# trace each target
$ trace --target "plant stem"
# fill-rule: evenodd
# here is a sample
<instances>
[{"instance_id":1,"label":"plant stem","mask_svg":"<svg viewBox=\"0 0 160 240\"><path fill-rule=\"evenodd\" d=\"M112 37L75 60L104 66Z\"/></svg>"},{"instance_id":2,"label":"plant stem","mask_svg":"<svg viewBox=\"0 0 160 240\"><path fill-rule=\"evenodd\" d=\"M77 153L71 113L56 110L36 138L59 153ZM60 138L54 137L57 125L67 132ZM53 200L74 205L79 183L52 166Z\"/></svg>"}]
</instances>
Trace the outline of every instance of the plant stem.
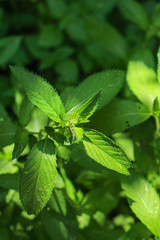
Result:
<instances>
[{"instance_id":1,"label":"plant stem","mask_svg":"<svg viewBox=\"0 0 160 240\"><path fill-rule=\"evenodd\" d=\"M159 117L155 117L156 129L156 138L160 137L159 136L160 128L159 120Z\"/></svg>"}]
</instances>

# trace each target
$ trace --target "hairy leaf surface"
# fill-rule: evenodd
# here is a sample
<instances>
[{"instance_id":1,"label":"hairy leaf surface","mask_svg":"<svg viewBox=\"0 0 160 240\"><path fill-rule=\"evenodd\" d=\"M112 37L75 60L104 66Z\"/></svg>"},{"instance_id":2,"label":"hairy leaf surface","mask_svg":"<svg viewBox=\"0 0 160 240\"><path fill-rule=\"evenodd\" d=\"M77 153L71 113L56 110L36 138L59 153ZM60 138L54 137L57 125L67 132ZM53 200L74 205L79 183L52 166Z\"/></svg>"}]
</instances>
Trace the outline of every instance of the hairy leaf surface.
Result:
<instances>
[{"instance_id":1,"label":"hairy leaf surface","mask_svg":"<svg viewBox=\"0 0 160 240\"><path fill-rule=\"evenodd\" d=\"M52 86L48 83L41 77L32 73L25 69L21 67L16 67L10 66L11 70L14 75L18 80L22 82L25 89L28 97L30 101L44 112L46 113L48 117L57 122L61 122L64 116L65 112L64 107L59 96Z\"/></svg>"},{"instance_id":2,"label":"hairy leaf surface","mask_svg":"<svg viewBox=\"0 0 160 240\"><path fill-rule=\"evenodd\" d=\"M126 155L120 147L112 140L101 133L98 132L94 130L90 130L92 131L85 131L84 133L87 138L83 140L83 143L86 151L89 156L90 157L97 162L104 166L108 168L116 171L123 174L129 174L128 168L132 167L131 166L131 163Z\"/></svg>"},{"instance_id":3,"label":"hairy leaf surface","mask_svg":"<svg viewBox=\"0 0 160 240\"><path fill-rule=\"evenodd\" d=\"M26 211L30 214L38 214L46 204L49 199L53 189L55 181L56 175L56 162L55 149L53 144L50 139L46 139L40 141L35 145L34 146L29 154L25 163L24 167L20 180L20 195L22 203Z\"/></svg>"}]
</instances>

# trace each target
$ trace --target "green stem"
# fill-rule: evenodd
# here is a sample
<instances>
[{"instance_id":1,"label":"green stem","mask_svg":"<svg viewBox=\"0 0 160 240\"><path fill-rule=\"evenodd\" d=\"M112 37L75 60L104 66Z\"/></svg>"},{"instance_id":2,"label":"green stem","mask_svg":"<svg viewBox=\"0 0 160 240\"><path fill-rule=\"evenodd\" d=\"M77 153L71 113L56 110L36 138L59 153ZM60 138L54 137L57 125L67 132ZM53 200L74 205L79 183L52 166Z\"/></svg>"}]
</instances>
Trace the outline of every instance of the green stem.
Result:
<instances>
[{"instance_id":1,"label":"green stem","mask_svg":"<svg viewBox=\"0 0 160 240\"><path fill-rule=\"evenodd\" d=\"M155 117L156 129L156 138L160 137L159 136L160 128L159 120L159 117Z\"/></svg>"}]
</instances>

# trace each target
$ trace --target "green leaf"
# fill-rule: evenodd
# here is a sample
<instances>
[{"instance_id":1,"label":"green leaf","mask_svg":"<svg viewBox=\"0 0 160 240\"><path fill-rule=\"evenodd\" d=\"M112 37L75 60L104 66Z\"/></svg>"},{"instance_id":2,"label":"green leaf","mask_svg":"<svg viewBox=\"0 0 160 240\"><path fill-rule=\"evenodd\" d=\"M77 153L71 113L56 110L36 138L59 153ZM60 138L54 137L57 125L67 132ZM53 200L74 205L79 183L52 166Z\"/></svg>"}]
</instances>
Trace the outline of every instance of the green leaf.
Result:
<instances>
[{"instance_id":1,"label":"green leaf","mask_svg":"<svg viewBox=\"0 0 160 240\"><path fill-rule=\"evenodd\" d=\"M75 136L76 140L76 143L78 143L82 140L84 132L83 128L78 127L74 127Z\"/></svg>"},{"instance_id":2,"label":"green leaf","mask_svg":"<svg viewBox=\"0 0 160 240\"><path fill-rule=\"evenodd\" d=\"M146 66L143 62L138 62L140 61L134 62L133 61L129 63L127 75L127 81L129 86L131 90L142 103L148 107L151 112L154 99L160 94L160 84L157 80L155 71L152 69ZM143 88L143 92L142 90Z\"/></svg>"},{"instance_id":3,"label":"green leaf","mask_svg":"<svg viewBox=\"0 0 160 240\"><path fill-rule=\"evenodd\" d=\"M57 65L57 60L56 63L55 70L56 72L59 76L59 81L66 84L75 84L77 82L79 74L79 70L78 66L76 62L68 58L68 59L64 61L60 61Z\"/></svg>"},{"instance_id":4,"label":"green leaf","mask_svg":"<svg viewBox=\"0 0 160 240\"><path fill-rule=\"evenodd\" d=\"M64 181L62 177L59 173L57 170L57 172L55 182L55 188L58 189L63 189L65 185L64 186Z\"/></svg>"},{"instance_id":5,"label":"green leaf","mask_svg":"<svg viewBox=\"0 0 160 240\"><path fill-rule=\"evenodd\" d=\"M26 91L28 97L30 101L44 112L46 113L49 118L56 122L61 122L65 114L64 106L63 105L60 98L52 86L48 83L41 77L30 72L21 67L16 67L10 66L10 68L12 72L17 79L22 82Z\"/></svg>"},{"instance_id":6,"label":"green leaf","mask_svg":"<svg viewBox=\"0 0 160 240\"><path fill-rule=\"evenodd\" d=\"M117 142L117 144L121 147L128 157L130 159L133 161L135 160L134 148L134 144L133 140L127 132L119 132L121 133L117 133L113 135L112 136L115 142Z\"/></svg>"},{"instance_id":7,"label":"green leaf","mask_svg":"<svg viewBox=\"0 0 160 240\"><path fill-rule=\"evenodd\" d=\"M138 1L130 0L120 0L119 3L120 8L122 12L126 19L127 19L132 22L137 24L141 29L146 30L148 26L149 22L149 20L147 14L145 10L142 6L143 5L137 2Z\"/></svg>"},{"instance_id":8,"label":"green leaf","mask_svg":"<svg viewBox=\"0 0 160 240\"><path fill-rule=\"evenodd\" d=\"M140 240L149 239L151 235L150 231L140 222L139 222L132 224L132 226L131 230L128 231L119 238L116 240L136 240L134 239Z\"/></svg>"},{"instance_id":9,"label":"green leaf","mask_svg":"<svg viewBox=\"0 0 160 240\"><path fill-rule=\"evenodd\" d=\"M34 108L31 120L27 126L26 125L26 129L30 132L38 132L45 127L48 123L48 119L47 115L38 108Z\"/></svg>"},{"instance_id":10,"label":"green leaf","mask_svg":"<svg viewBox=\"0 0 160 240\"><path fill-rule=\"evenodd\" d=\"M101 100L100 98L98 109L102 108L102 107L110 102L118 93L122 87L124 82L125 78L124 72L119 70L111 70L113 71L108 71L94 74L88 77L76 88L72 88L67 90L67 95L66 93L62 94L62 98L65 105L66 112L70 111L80 104L84 101L86 101L90 98L94 96L97 92L101 91Z\"/></svg>"},{"instance_id":11,"label":"green leaf","mask_svg":"<svg viewBox=\"0 0 160 240\"><path fill-rule=\"evenodd\" d=\"M70 120L78 119L77 120L78 122L82 122L87 120L96 110L98 106L98 104L100 97L100 90L99 92L87 100L86 100L82 102L78 105L76 106L66 113L66 118Z\"/></svg>"},{"instance_id":12,"label":"green leaf","mask_svg":"<svg viewBox=\"0 0 160 240\"><path fill-rule=\"evenodd\" d=\"M153 53L149 48L143 47L139 48L137 45L137 49L134 49L133 56L132 54L131 61L140 61L147 65L147 66L153 68L154 70L155 66L155 58Z\"/></svg>"},{"instance_id":13,"label":"green leaf","mask_svg":"<svg viewBox=\"0 0 160 240\"><path fill-rule=\"evenodd\" d=\"M55 131L52 127L47 127L46 125L45 129L47 133L51 138L53 141L57 143L58 146L59 144L62 145L64 144L65 139L64 135L60 134L60 133Z\"/></svg>"},{"instance_id":14,"label":"green leaf","mask_svg":"<svg viewBox=\"0 0 160 240\"><path fill-rule=\"evenodd\" d=\"M85 26L84 18L80 18L78 15L77 17L74 13L74 16L72 15L69 17L67 22L66 23L66 30L67 34L71 40L75 41L74 42L83 44L87 42L88 40L88 35L86 31Z\"/></svg>"},{"instance_id":15,"label":"green leaf","mask_svg":"<svg viewBox=\"0 0 160 240\"><path fill-rule=\"evenodd\" d=\"M84 169L89 169L94 172L99 173L101 173L106 170L106 168L97 162L92 160L87 154L82 144L80 142L79 144L75 144L71 146L71 159L74 161L80 166Z\"/></svg>"},{"instance_id":16,"label":"green leaf","mask_svg":"<svg viewBox=\"0 0 160 240\"><path fill-rule=\"evenodd\" d=\"M125 192L126 195L129 199L129 203L132 210L135 214L148 229L155 235L160 237L160 200L159 196L156 191L152 186L150 183L149 183L144 179L138 175L136 174L132 174L131 176L126 178L122 178L122 187Z\"/></svg>"},{"instance_id":17,"label":"green leaf","mask_svg":"<svg viewBox=\"0 0 160 240\"><path fill-rule=\"evenodd\" d=\"M53 143L48 139L44 139L35 144L28 156L26 161L24 167L20 180L20 195L22 203L25 209L28 213L29 214L38 214L43 208L46 204L49 199L53 189L55 181L56 173L56 162L55 149Z\"/></svg>"},{"instance_id":18,"label":"green leaf","mask_svg":"<svg viewBox=\"0 0 160 240\"><path fill-rule=\"evenodd\" d=\"M38 37L35 33L35 35L30 35L26 37L25 38L25 42L29 51L29 52L33 58L38 59L44 59L48 54L48 50L43 48L43 49L38 46Z\"/></svg>"},{"instance_id":19,"label":"green leaf","mask_svg":"<svg viewBox=\"0 0 160 240\"><path fill-rule=\"evenodd\" d=\"M2 65L8 62L13 55L15 54L19 47L21 41L21 37L17 36L11 36L9 37L1 38L0 43L0 65Z\"/></svg>"},{"instance_id":20,"label":"green leaf","mask_svg":"<svg viewBox=\"0 0 160 240\"><path fill-rule=\"evenodd\" d=\"M158 117L159 117L160 111L160 105L158 97L156 97L153 103L153 116Z\"/></svg>"},{"instance_id":21,"label":"green leaf","mask_svg":"<svg viewBox=\"0 0 160 240\"><path fill-rule=\"evenodd\" d=\"M69 160L70 158L70 151L67 147L60 145L59 146L58 145L56 149L57 153L57 156L65 160Z\"/></svg>"},{"instance_id":22,"label":"green leaf","mask_svg":"<svg viewBox=\"0 0 160 240\"><path fill-rule=\"evenodd\" d=\"M19 115L19 121L22 126L24 126L28 125L28 124L30 121L31 117L34 107L34 106L29 100L27 97L25 97L21 105Z\"/></svg>"},{"instance_id":23,"label":"green leaf","mask_svg":"<svg viewBox=\"0 0 160 240\"><path fill-rule=\"evenodd\" d=\"M55 25L48 23L50 24L45 25L42 29L39 36L38 40L38 44L40 47L47 48L56 47L61 44L63 40L63 36L61 32L55 27Z\"/></svg>"},{"instance_id":24,"label":"green leaf","mask_svg":"<svg viewBox=\"0 0 160 240\"><path fill-rule=\"evenodd\" d=\"M107 13L108 15L113 9L117 2L117 0L108 1L104 0L101 1L101 3L100 5L98 0L85 0L85 3L89 11L90 10L94 12L96 12L96 15L98 12L98 15L102 15L102 17L104 13L105 17Z\"/></svg>"},{"instance_id":25,"label":"green leaf","mask_svg":"<svg viewBox=\"0 0 160 240\"><path fill-rule=\"evenodd\" d=\"M51 1L53 0L47 0L47 5L50 12L51 17L59 19L62 18L65 13L66 13L67 7L64 1L62 0L57 0Z\"/></svg>"},{"instance_id":26,"label":"green leaf","mask_svg":"<svg viewBox=\"0 0 160 240\"><path fill-rule=\"evenodd\" d=\"M122 59L125 60L127 56L127 47L128 49L127 43L121 34L111 25L110 24L103 21L100 21L96 19L90 17L86 17L86 28L88 33L93 41L94 41L105 49L110 53L117 57Z\"/></svg>"},{"instance_id":27,"label":"green leaf","mask_svg":"<svg viewBox=\"0 0 160 240\"><path fill-rule=\"evenodd\" d=\"M128 168L132 167L131 166L131 163L126 155L120 147L112 140L106 136L94 130L90 130L92 131L85 131L84 134L87 138L83 140L83 143L86 151L89 156L90 157L97 162L102 165L108 168L116 171L120 173L128 175L129 173Z\"/></svg>"},{"instance_id":28,"label":"green leaf","mask_svg":"<svg viewBox=\"0 0 160 240\"><path fill-rule=\"evenodd\" d=\"M0 149L4 147L13 143L14 142L15 132L16 134L16 129L15 125L10 122L4 121L0 121Z\"/></svg>"},{"instance_id":29,"label":"green leaf","mask_svg":"<svg viewBox=\"0 0 160 240\"><path fill-rule=\"evenodd\" d=\"M123 100L117 99L115 100L114 100L104 108L96 112L92 118L91 117L91 122L89 123L89 127L94 128L95 128L99 131L103 132L105 134L109 135L118 132L123 131L129 128L141 123L145 121L152 115L145 106L139 103L128 100Z\"/></svg>"},{"instance_id":30,"label":"green leaf","mask_svg":"<svg viewBox=\"0 0 160 240\"><path fill-rule=\"evenodd\" d=\"M154 26L159 27L160 25L160 4L158 3L157 3L154 9L154 12L152 16L152 22ZM158 36L159 38L159 31L156 31L156 33Z\"/></svg>"},{"instance_id":31,"label":"green leaf","mask_svg":"<svg viewBox=\"0 0 160 240\"><path fill-rule=\"evenodd\" d=\"M0 174L5 174L10 173L12 174L18 171L18 167L14 164L16 164L16 162L14 159L13 161L4 159L0 159Z\"/></svg>"},{"instance_id":32,"label":"green leaf","mask_svg":"<svg viewBox=\"0 0 160 240\"><path fill-rule=\"evenodd\" d=\"M65 185L65 189L68 197L70 199L74 202L76 202L76 190L71 180L67 177L65 169L64 168L61 170L61 174L62 173Z\"/></svg>"},{"instance_id":33,"label":"green leaf","mask_svg":"<svg viewBox=\"0 0 160 240\"><path fill-rule=\"evenodd\" d=\"M16 133L15 136L15 146L13 152L13 159L18 158L25 148L28 142L28 132L24 129L19 128Z\"/></svg>"}]
</instances>

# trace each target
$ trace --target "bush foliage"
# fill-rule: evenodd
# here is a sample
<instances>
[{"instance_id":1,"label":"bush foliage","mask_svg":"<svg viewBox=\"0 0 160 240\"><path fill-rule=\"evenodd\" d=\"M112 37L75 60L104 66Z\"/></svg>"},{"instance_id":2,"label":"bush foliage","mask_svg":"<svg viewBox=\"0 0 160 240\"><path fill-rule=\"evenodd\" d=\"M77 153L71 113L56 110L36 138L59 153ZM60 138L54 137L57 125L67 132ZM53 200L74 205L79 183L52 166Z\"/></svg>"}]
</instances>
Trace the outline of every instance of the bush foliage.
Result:
<instances>
[{"instance_id":1,"label":"bush foliage","mask_svg":"<svg viewBox=\"0 0 160 240\"><path fill-rule=\"evenodd\" d=\"M27 239L44 240L98 240L156 240L160 239L160 122L160 52L159 48L160 28L160 5L158 0L135 0L41 0L22 0L0 0L0 143L0 240L23 240Z\"/></svg>"}]
</instances>

